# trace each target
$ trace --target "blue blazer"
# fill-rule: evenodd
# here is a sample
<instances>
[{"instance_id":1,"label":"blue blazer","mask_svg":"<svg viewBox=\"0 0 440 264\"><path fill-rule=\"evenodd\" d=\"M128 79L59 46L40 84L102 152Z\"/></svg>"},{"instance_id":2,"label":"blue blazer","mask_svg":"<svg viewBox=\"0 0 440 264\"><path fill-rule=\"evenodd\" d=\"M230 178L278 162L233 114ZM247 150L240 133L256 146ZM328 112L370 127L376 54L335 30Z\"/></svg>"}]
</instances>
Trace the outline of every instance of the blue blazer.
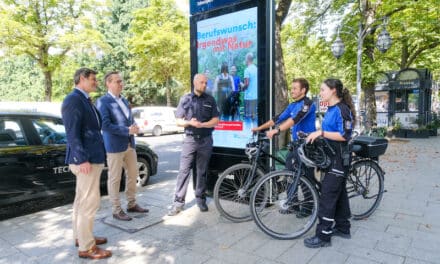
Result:
<instances>
[{"instance_id":1,"label":"blue blazer","mask_svg":"<svg viewBox=\"0 0 440 264\"><path fill-rule=\"evenodd\" d=\"M64 125L65 125L67 141L66 152L66 164L81 164L88 161L88 162L96 164L104 164L106 157L105 150L102 136L100 132L101 128L100 125L102 122L100 119L99 113L95 108L95 111L93 110L94 106L89 102L85 95L75 88L71 93L67 95L63 102L61 111Z\"/></svg>"},{"instance_id":2,"label":"blue blazer","mask_svg":"<svg viewBox=\"0 0 440 264\"><path fill-rule=\"evenodd\" d=\"M101 115L102 119L102 130L105 148L108 153L116 153L126 151L130 142L132 148L135 148L135 143L134 136L129 134L129 128L134 122L132 114L128 101L122 97L123 102L129 111L129 117L127 118L119 105L113 97L108 93L97 100L97 107Z\"/></svg>"}]
</instances>

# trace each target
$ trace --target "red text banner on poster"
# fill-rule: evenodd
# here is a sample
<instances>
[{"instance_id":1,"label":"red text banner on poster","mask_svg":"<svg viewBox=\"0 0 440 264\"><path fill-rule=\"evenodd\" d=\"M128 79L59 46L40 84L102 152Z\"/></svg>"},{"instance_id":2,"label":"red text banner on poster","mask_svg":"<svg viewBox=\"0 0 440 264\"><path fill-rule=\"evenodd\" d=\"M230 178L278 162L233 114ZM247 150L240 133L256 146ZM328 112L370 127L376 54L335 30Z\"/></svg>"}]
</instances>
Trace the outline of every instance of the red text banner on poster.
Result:
<instances>
[{"instance_id":1,"label":"red text banner on poster","mask_svg":"<svg viewBox=\"0 0 440 264\"><path fill-rule=\"evenodd\" d=\"M225 130L238 131L242 131L243 129L243 124L242 122L234 121L220 121L216 127L215 126L215 130Z\"/></svg>"}]
</instances>

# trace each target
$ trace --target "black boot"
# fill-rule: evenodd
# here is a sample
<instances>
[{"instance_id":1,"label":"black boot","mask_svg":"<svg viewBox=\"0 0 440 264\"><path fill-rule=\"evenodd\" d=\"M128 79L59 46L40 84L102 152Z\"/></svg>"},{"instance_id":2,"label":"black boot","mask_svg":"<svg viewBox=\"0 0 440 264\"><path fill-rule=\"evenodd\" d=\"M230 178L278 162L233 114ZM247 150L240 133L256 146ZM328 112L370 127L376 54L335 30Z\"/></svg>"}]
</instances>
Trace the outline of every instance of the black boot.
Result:
<instances>
[{"instance_id":1,"label":"black boot","mask_svg":"<svg viewBox=\"0 0 440 264\"><path fill-rule=\"evenodd\" d=\"M330 247L328 246L331 246L331 241L325 241L321 239L317 236L313 236L315 237L312 237L304 239L304 245L309 248Z\"/></svg>"}]
</instances>

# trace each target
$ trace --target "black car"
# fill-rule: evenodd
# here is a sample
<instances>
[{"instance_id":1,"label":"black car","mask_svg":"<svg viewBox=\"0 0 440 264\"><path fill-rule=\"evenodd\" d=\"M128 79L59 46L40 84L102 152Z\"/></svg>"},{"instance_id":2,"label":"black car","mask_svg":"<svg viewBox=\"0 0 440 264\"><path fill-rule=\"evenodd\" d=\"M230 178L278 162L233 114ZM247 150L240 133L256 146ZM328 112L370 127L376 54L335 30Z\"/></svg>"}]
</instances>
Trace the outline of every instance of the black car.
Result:
<instances>
[{"instance_id":1,"label":"black car","mask_svg":"<svg viewBox=\"0 0 440 264\"><path fill-rule=\"evenodd\" d=\"M63 193L74 193L75 187L75 178L65 163L66 139L64 127L61 117L44 113L28 112L12 112L0 111L0 208L13 204L27 202L41 198L54 197ZM158 156L150 148L147 144L137 143L136 150L140 174L138 178L138 185L143 186L147 184L149 177L157 173ZM104 168L101 178L101 189L106 193L107 170ZM123 190L124 184L120 184Z\"/></svg>"}]
</instances>

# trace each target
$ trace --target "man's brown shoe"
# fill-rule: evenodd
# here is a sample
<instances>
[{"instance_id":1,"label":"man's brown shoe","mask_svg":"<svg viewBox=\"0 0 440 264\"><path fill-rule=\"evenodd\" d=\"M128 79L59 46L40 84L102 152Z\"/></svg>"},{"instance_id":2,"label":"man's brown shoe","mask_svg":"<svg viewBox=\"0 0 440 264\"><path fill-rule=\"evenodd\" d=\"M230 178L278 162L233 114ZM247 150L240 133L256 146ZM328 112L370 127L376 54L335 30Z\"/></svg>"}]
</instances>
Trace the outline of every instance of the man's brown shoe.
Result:
<instances>
[{"instance_id":1,"label":"man's brown shoe","mask_svg":"<svg viewBox=\"0 0 440 264\"><path fill-rule=\"evenodd\" d=\"M96 246L97 245L101 245L107 243L107 238L103 237L94 237L95 241ZM75 242L75 246L78 247L79 245L78 239L76 239Z\"/></svg>"},{"instance_id":2,"label":"man's brown shoe","mask_svg":"<svg viewBox=\"0 0 440 264\"><path fill-rule=\"evenodd\" d=\"M113 218L123 221L128 221L132 220L132 218L126 214L122 209L119 213L115 214L113 214Z\"/></svg>"},{"instance_id":3,"label":"man's brown shoe","mask_svg":"<svg viewBox=\"0 0 440 264\"><path fill-rule=\"evenodd\" d=\"M137 203L135 206L128 208L127 207L127 212L133 212L144 213L148 213L149 211L149 209L140 207Z\"/></svg>"},{"instance_id":4,"label":"man's brown shoe","mask_svg":"<svg viewBox=\"0 0 440 264\"><path fill-rule=\"evenodd\" d=\"M112 252L108 250L105 250L100 248L95 245L90 249L86 251L78 251L78 256L82 258L98 259L102 259L107 258L112 256Z\"/></svg>"}]
</instances>

